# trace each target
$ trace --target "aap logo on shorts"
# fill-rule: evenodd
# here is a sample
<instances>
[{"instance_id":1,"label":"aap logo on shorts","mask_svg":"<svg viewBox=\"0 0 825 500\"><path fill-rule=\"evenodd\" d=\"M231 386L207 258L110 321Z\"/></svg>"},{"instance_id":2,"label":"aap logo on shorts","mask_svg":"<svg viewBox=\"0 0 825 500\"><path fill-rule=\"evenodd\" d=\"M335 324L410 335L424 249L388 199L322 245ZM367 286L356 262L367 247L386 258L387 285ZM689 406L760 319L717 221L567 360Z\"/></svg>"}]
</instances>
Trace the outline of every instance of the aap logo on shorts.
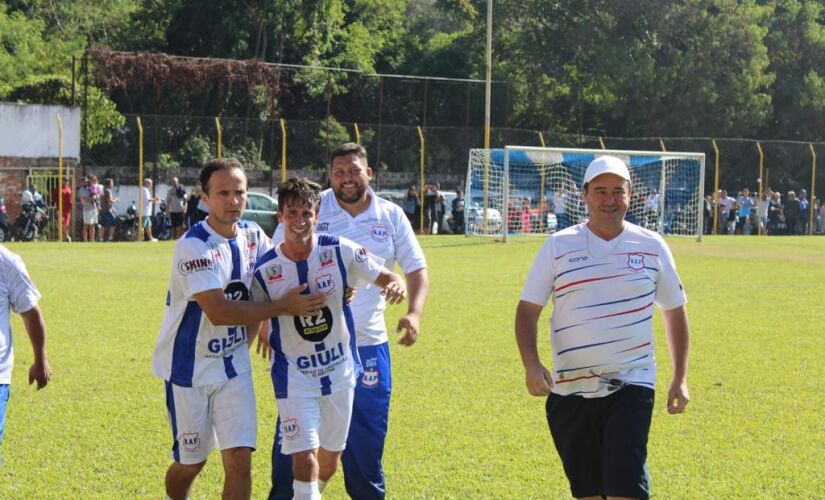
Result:
<instances>
[{"instance_id":1,"label":"aap logo on shorts","mask_svg":"<svg viewBox=\"0 0 825 500\"><path fill-rule=\"evenodd\" d=\"M190 433L183 433L182 438L183 447L185 451L189 452L193 452L199 449L201 445L201 443L198 432L192 432Z\"/></svg>"},{"instance_id":2,"label":"aap logo on shorts","mask_svg":"<svg viewBox=\"0 0 825 500\"><path fill-rule=\"evenodd\" d=\"M293 440L300 436L301 432L300 426L296 418L290 418L283 421L281 425L281 430L282 434L285 438L289 440Z\"/></svg>"}]
</instances>

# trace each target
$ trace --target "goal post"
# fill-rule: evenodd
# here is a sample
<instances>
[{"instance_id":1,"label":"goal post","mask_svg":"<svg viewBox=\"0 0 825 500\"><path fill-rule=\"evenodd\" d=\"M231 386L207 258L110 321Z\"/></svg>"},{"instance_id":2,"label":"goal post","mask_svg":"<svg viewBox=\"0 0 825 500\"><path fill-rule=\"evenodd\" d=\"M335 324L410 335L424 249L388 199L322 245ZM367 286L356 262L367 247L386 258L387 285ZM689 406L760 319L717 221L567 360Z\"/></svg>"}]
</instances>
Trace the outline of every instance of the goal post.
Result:
<instances>
[{"instance_id":1,"label":"goal post","mask_svg":"<svg viewBox=\"0 0 825 500\"><path fill-rule=\"evenodd\" d=\"M703 225L705 153L586 149L507 146L502 149L470 149L466 185L465 231L468 236L491 236L506 241L508 235L546 235L587 220L587 209L581 194L581 185L587 165L597 157L605 155L617 156L627 164L631 174L632 194L625 220L665 235L693 237L701 242Z\"/></svg>"}]
</instances>

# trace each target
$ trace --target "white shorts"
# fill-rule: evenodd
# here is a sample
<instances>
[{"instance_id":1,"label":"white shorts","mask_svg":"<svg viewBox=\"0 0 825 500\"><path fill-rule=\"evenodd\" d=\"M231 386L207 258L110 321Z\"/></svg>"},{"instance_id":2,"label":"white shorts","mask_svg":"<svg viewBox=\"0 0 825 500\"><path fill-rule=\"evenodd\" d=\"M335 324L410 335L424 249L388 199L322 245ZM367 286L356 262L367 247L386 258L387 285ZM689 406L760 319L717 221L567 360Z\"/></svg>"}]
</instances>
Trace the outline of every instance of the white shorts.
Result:
<instances>
[{"instance_id":1,"label":"white shorts","mask_svg":"<svg viewBox=\"0 0 825 500\"><path fill-rule=\"evenodd\" d=\"M83 210L82 216L84 225L93 225L98 223L98 210Z\"/></svg>"},{"instance_id":2,"label":"white shorts","mask_svg":"<svg viewBox=\"0 0 825 500\"><path fill-rule=\"evenodd\" d=\"M215 445L216 438L220 450L242 447L255 449L257 432L256 406L251 374L248 372L220 384L189 388L179 386L166 382L166 399L169 421L173 435L172 459L181 464L197 464L205 461Z\"/></svg>"},{"instance_id":3,"label":"white shorts","mask_svg":"<svg viewBox=\"0 0 825 500\"><path fill-rule=\"evenodd\" d=\"M348 388L324 396L308 397L291 397L276 400L281 423L282 453L286 455L319 448L335 452L344 450L351 418L354 393L354 388Z\"/></svg>"}]
</instances>

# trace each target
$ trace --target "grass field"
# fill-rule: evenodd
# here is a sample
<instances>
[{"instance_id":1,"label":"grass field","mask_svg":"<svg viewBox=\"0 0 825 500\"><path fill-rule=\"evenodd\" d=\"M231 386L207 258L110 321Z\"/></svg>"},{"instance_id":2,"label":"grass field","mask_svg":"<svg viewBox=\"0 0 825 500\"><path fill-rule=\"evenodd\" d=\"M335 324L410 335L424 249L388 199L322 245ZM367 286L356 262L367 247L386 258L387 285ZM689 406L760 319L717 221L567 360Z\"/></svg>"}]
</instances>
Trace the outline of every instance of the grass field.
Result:
<instances>
[{"instance_id":1,"label":"grass field","mask_svg":"<svg viewBox=\"0 0 825 500\"><path fill-rule=\"evenodd\" d=\"M687 239L669 240L688 296L692 339L689 379L692 400L685 415L667 416L663 396L669 377L669 360L658 313L655 324L660 371L657 400L649 450L653 492L659 498L825 498L825 238L710 237L700 244ZM24 380L33 356L20 320L15 315L16 359L0 475L0 498L163 498L162 482L171 441L165 414L162 383L151 375L150 360L162 314L171 261L172 244L8 244L9 249L23 256L44 297L41 304L47 318L50 361L56 376L39 394ZM422 238L430 268L431 290L418 344L408 349L393 344L394 391L385 462L389 491L392 498L569 498L568 489L544 419L543 400L527 395L513 332L514 313L523 281L541 241L517 239L507 244L442 236ZM253 456L254 498L265 498L269 485L270 449L276 412L266 363L255 359L254 372L258 400L259 450ZM217 498L223 474L215 453L193 489L193 498ZM340 475L327 488L327 498L346 498ZM546 313L542 320L541 353L549 363ZM401 308L391 308L387 322L394 325Z\"/></svg>"}]
</instances>

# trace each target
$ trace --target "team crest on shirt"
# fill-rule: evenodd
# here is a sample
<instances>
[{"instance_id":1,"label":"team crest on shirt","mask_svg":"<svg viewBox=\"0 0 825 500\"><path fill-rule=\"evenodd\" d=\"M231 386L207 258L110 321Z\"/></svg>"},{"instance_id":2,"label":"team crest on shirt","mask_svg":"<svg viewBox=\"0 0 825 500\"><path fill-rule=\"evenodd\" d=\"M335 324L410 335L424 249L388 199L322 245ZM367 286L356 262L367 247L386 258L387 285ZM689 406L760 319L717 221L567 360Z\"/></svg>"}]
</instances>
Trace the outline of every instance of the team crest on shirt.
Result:
<instances>
[{"instance_id":1,"label":"team crest on shirt","mask_svg":"<svg viewBox=\"0 0 825 500\"><path fill-rule=\"evenodd\" d=\"M277 263L264 267L264 274L266 278L267 283L271 283L282 280L283 278L282 268L281 264Z\"/></svg>"},{"instance_id":2,"label":"team crest on shirt","mask_svg":"<svg viewBox=\"0 0 825 500\"><path fill-rule=\"evenodd\" d=\"M322 269L333 265L333 249L326 248L321 250L319 257Z\"/></svg>"},{"instance_id":3,"label":"team crest on shirt","mask_svg":"<svg viewBox=\"0 0 825 500\"><path fill-rule=\"evenodd\" d=\"M329 296L335 289L335 282L330 274L324 274L315 278L316 287L317 291L321 292Z\"/></svg>"},{"instance_id":4,"label":"team crest on shirt","mask_svg":"<svg viewBox=\"0 0 825 500\"><path fill-rule=\"evenodd\" d=\"M300 436L301 432L300 426L296 418L290 418L285 420L281 424L281 430L282 434L287 440L291 440L295 439Z\"/></svg>"},{"instance_id":5,"label":"team crest on shirt","mask_svg":"<svg viewBox=\"0 0 825 500\"><path fill-rule=\"evenodd\" d=\"M639 253L629 253L627 257L627 267L635 271L641 271L645 268L645 264L644 255Z\"/></svg>"},{"instance_id":6,"label":"team crest on shirt","mask_svg":"<svg viewBox=\"0 0 825 500\"><path fill-rule=\"evenodd\" d=\"M379 372L375 369L364 370L361 381L362 386L369 388L374 387L378 384L379 380Z\"/></svg>"},{"instance_id":7,"label":"team crest on shirt","mask_svg":"<svg viewBox=\"0 0 825 500\"><path fill-rule=\"evenodd\" d=\"M316 230L319 232L324 232L328 231L329 223L327 222L321 222L317 224L317 226Z\"/></svg>"},{"instance_id":8,"label":"team crest on shirt","mask_svg":"<svg viewBox=\"0 0 825 500\"><path fill-rule=\"evenodd\" d=\"M376 224L371 227L370 235L372 239L379 242L383 242L387 240L389 236L389 232L386 225L382 224Z\"/></svg>"},{"instance_id":9,"label":"team crest on shirt","mask_svg":"<svg viewBox=\"0 0 825 500\"><path fill-rule=\"evenodd\" d=\"M355 260L360 263L362 263L366 262L368 255L368 251L365 247L361 247L356 251L355 256Z\"/></svg>"},{"instance_id":10,"label":"team crest on shirt","mask_svg":"<svg viewBox=\"0 0 825 500\"><path fill-rule=\"evenodd\" d=\"M201 445L201 443L198 432L193 432L189 433L183 433L182 438L182 442L184 450L191 453L199 449Z\"/></svg>"}]
</instances>

